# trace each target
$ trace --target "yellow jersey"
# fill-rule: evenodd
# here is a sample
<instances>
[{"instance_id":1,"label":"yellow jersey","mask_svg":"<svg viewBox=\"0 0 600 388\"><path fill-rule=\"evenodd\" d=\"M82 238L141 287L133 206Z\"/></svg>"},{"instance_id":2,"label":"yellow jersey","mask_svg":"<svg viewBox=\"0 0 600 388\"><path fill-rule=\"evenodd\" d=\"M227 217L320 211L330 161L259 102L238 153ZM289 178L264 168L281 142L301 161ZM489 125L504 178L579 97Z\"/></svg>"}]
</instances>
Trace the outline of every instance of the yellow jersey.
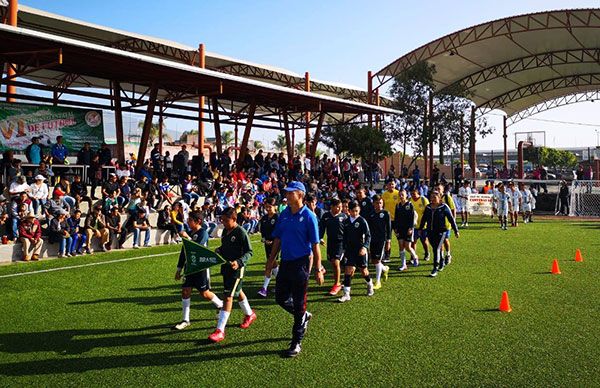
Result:
<instances>
[{"instance_id":1,"label":"yellow jersey","mask_svg":"<svg viewBox=\"0 0 600 388\"><path fill-rule=\"evenodd\" d=\"M447 193L445 193L442 198L442 202L446 204L450 209L454 217L454 212L453 212L456 208L454 201L451 194ZM447 230L451 230L451 226L450 222L446 219L446 228Z\"/></svg>"},{"instance_id":2,"label":"yellow jersey","mask_svg":"<svg viewBox=\"0 0 600 388\"><path fill-rule=\"evenodd\" d=\"M417 215L417 220L416 225L418 226L422 218L424 211L426 207L429 203L429 201L426 197L422 196L421 196L416 200L414 200L411 195L410 201L413 205L415 212Z\"/></svg>"},{"instance_id":3,"label":"yellow jersey","mask_svg":"<svg viewBox=\"0 0 600 388\"><path fill-rule=\"evenodd\" d=\"M391 220L393 221L394 219L395 213L395 209L396 207L399 202L399 192L395 189L391 192L387 191L386 189L381 196L384 202L384 209L387 210L390 215Z\"/></svg>"}]
</instances>

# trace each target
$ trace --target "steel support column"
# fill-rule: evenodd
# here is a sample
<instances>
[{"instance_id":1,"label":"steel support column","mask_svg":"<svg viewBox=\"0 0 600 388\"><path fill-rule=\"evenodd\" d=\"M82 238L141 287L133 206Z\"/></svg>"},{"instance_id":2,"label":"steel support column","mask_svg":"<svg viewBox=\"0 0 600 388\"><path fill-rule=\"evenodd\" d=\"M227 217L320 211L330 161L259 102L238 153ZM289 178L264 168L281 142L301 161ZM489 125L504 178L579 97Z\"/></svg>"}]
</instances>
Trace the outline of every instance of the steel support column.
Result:
<instances>
[{"instance_id":1,"label":"steel support column","mask_svg":"<svg viewBox=\"0 0 600 388\"><path fill-rule=\"evenodd\" d=\"M373 89L372 72L373 71L368 71L367 76L367 104L372 104ZM373 120L372 115L370 112L368 115L368 120L369 126L373 126Z\"/></svg>"},{"instance_id":2,"label":"steel support column","mask_svg":"<svg viewBox=\"0 0 600 388\"><path fill-rule=\"evenodd\" d=\"M117 81L113 81L112 84L114 106L115 122L115 126L117 145L116 155L118 160L120 163L125 161L124 139L123 128L122 110L121 97L121 92L120 83Z\"/></svg>"},{"instance_id":3,"label":"steel support column","mask_svg":"<svg viewBox=\"0 0 600 388\"><path fill-rule=\"evenodd\" d=\"M236 118L234 129L234 160L237 160L238 158L239 153L238 140L238 119Z\"/></svg>"},{"instance_id":4,"label":"steel support column","mask_svg":"<svg viewBox=\"0 0 600 388\"><path fill-rule=\"evenodd\" d=\"M164 125L163 108L161 103L159 106L159 112L158 131L158 135L159 139L158 140L160 153L162 154L163 152L163 127Z\"/></svg>"},{"instance_id":5,"label":"steel support column","mask_svg":"<svg viewBox=\"0 0 600 388\"><path fill-rule=\"evenodd\" d=\"M18 22L18 0L9 0L8 13L8 25L16 27ZM7 102L13 103L17 100L12 96L16 94L17 91L15 86L11 85L7 85L6 90L8 95ZM15 76L15 71L12 65L7 64L7 75L9 78Z\"/></svg>"},{"instance_id":6,"label":"steel support column","mask_svg":"<svg viewBox=\"0 0 600 388\"><path fill-rule=\"evenodd\" d=\"M217 98L213 98L211 103L213 112L213 122L215 134L216 144L216 151L219 156L222 154L222 140L220 124L220 119L218 109L218 102Z\"/></svg>"},{"instance_id":7,"label":"steel support column","mask_svg":"<svg viewBox=\"0 0 600 388\"><path fill-rule=\"evenodd\" d=\"M306 157L310 155L311 146L310 141L310 128L311 114L308 110L305 114L305 120L306 124L305 129L305 151ZM310 80L310 76L309 72L305 72L305 90L308 92L312 91L311 90Z\"/></svg>"},{"instance_id":8,"label":"steel support column","mask_svg":"<svg viewBox=\"0 0 600 388\"><path fill-rule=\"evenodd\" d=\"M476 144L475 121L475 110L476 110L475 106L472 106L471 109L470 121L469 132L469 163L471 168L472 178L476 180L476 169L477 165L476 152Z\"/></svg>"},{"instance_id":9,"label":"steel support column","mask_svg":"<svg viewBox=\"0 0 600 388\"><path fill-rule=\"evenodd\" d=\"M290 136L290 132L288 115L286 111L284 111L283 114L283 120L285 133L286 145L287 157L288 163L293 157L293 147L292 142Z\"/></svg>"},{"instance_id":10,"label":"steel support column","mask_svg":"<svg viewBox=\"0 0 600 388\"><path fill-rule=\"evenodd\" d=\"M508 171L508 157L507 136L507 117L505 114L503 117L503 152L504 166Z\"/></svg>"},{"instance_id":11,"label":"steel support column","mask_svg":"<svg viewBox=\"0 0 600 388\"><path fill-rule=\"evenodd\" d=\"M429 151L429 173L428 177L430 180L433 171L434 159L434 146L433 123L433 94L431 91L429 95L428 106L428 129Z\"/></svg>"},{"instance_id":12,"label":"steel support column","mask_svg":"<svg viewBox=\"0 0 600 388\"><path fill-rule=\"evenodd\" d=\"M205 136L204 131L204 113L205 97L200 95L199 100L199 111L198 134L198 154L204 162L203 149L204 151L204 140ZM204 44L200 44L198 49L199 55L199 68L205 68L205 48Z\"/></svg>"},{"instance_id":13,"label":"steel support column","mask_svg":"<svg viewBox=\"0 0 600 388\"><path fill-rule=\"evenodd\" d=\"M423 128L424 134L422 144L421 143L424 164L423 162L423 177L428 177L428 139L429 135L428 128L428 113L426 112L424 113Z\"/></svg>"},{"instance_id":14,"label":"steel support column","mask_svg":"<svg viewBox=\"0 0 600 388\"><path fill-rule=\"evenodd\" d=\"M248 144L252 127L254 116L256 109L256 103L251 103L249 109L242 141L239 154L239 157L237 161L236 166L238 170L242 170L245 157L247 153Z\"/></svg>"},{"instance_id":15,"label":"steel support column","mask_svg":"<svg viewBox=\"0 0 600 388\"><path fill-rule=\"evenodd\" d=\"M323 111L319 114L317 126L315 132L310 152L311 160L315 161L314 160L316 156L316 153L322 127L324 120L325 115Z\"/></svg>"},{"instance_id":16,"label":"steel support column","mask_svg":"<svg viewBox=\"0 0 600 388\"><path fill-rule=\"evenodd\" d=\"M137 170L141 169L144 163L147 149L150 132L152 125L153 116L157 98L158 88L156 84L153 84L151 87L144 121L142 134L139 148L138 152L138 156L136 166Z\"/></svg>"}]
</instances>

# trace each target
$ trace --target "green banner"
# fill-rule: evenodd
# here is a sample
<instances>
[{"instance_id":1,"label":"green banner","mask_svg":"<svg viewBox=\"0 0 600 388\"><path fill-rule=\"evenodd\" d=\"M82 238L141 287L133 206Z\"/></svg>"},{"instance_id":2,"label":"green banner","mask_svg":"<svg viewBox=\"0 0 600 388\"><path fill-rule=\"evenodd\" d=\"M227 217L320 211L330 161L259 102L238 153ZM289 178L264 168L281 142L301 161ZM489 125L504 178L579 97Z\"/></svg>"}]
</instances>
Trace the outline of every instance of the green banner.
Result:
<instances>
[{"instance_id":1,"label":"green banner","mask_svg":"<svg viewBox=\"0 0 600 388\"><path fill-rule=\"evenodd\" d=\"M89 142L94 149L98 148L104 140L104 132L102 116L102 111L51 106L8 103L0 103L0 151L11 150L24 150L31 142L31 137L39 137L41 145L49 147L56 142L56 137L62 135L65 146L69 149L70 153L76 153L83 147L84 142Z\"/></svg>"},{"instance_id":2,"label":"green banner","mask_svg":"<svg viewBox=\"0 0 600 388\"><path fill-rule=\"evenodd\" d=\"M184 275L188 275L199 272L213 266L227 262L218 254L189 239L183 239L183 247L186 258L186 263L184 271Z\"/></svg>"}]
</instances>

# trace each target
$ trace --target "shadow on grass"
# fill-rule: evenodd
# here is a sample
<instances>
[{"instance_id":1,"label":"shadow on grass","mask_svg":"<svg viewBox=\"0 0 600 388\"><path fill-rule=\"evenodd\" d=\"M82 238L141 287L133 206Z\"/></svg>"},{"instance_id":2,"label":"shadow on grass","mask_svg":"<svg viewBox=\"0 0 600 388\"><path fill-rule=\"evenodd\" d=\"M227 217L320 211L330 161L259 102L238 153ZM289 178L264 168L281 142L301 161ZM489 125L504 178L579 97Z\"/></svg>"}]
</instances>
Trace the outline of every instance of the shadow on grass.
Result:
<instances>
[{"instance_id":1,"label":"shadow on grass","mask_svg":"<svg viewBox=\"0 0 600 388\"><path fill-rule=\"evenodd\" d=\"M241 348L257 344L272 343L288 341L290 339L281 337L231 343L213 344L203 341L193 340L179 341L183 342L190 342L199 347L189 349L166 352L120 355L85 357L74 358L70 357L41 360L24 361L0 364L0 375L11 376L48 375L59 373L79 373L88 371L124 368L177 365L188 363L206 362L278 354L284 349L276 350L242 351L232 353L223 351L228 349ZM31 338L41 345L31 351L37 351L54 350L59 348L48 349L52 339L63 341L53 345L67 345L73 342L74 333L78 335L94 335L112 333L116 331L88 330L73 330L69 331L38 333L26 333L25 335L35 335ZM141 336L111 337L120 342L120 346L144 344L139 341ZM13 334L16 348L19 344L19 338L23 333ZM95 343L102 340L102 338L92 338L87 341ZM129 337L136 339L126 342L121 342ZM47 336L50 340L40 340L41 336ZM91 349L97 346L92 346L87 349Z\"/></svg>"},{"instance_id":2,"label":"shadow on grass","mask_svg":"<svg viewBox=\"0 0 600 388\"><path fill-rule=\"evenodd\" d=\"M497 308L490 308L486 309L476 309L472 311L475 312L488 312L486 313L495 312L499 312L499 309Z\"/></svg>"}]
</instances>

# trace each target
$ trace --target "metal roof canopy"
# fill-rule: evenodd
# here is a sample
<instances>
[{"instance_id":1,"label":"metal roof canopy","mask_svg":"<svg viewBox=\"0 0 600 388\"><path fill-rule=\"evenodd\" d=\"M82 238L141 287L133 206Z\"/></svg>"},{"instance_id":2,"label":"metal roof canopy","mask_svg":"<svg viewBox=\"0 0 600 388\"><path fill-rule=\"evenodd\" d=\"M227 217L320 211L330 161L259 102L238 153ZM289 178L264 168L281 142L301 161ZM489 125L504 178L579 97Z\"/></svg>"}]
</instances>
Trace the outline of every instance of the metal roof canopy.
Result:
<instances>
[{"instance_id":1,"label":"metal roof canopy","mask_svg":"<svg viewBox=\"0 0 600 388\"><path fill-rule=\"evenodd\" d=\"M216 97L220 101L228 101L247 104L252 103L290 113L306 111L351 114L383 114L394 113L394 110L288 88L175 62L48 34L0 24L0 56L3 62L20 64L26 67L31 65L32 56L36 56L38 63L24 76L22 71L19 77L27 78L55 88L58 80L63 80L65 75L80 75L69 86L86 86L109 89L111 80L120 81L123 89L128 85L132 91L135 86L149 86L156 85L161 91L158 96L160 101L191 101L199 95ZM136 106L145 105L141 98Z\"/></svg>"},{"instance_id":2,"label":"metal roof canopy","mask_svg":"<svg viewBox=\"0 0 600 388\"><path fill-rule=\"evenodd\" d=\"M445 36L420 47L394 61L373 75L374 89L378 89L417 62L424 60L436 66L435 85L438 90L451 84L460 83L473 93L472 99L478 109L479 114L484 114L494 109L501 109L506 113L511 124L542 111L575 102L590 100L600 88L600 9L572 9L533 13L506 18L480 24Z\"/></svg>"},{"instance_id":3,"label":"metal roof canopy","mask_svg":"<svg viewBox=\"0 0 600 388\"><path fill-rule=\"evenodd\" d=\"M18 25L30 29L55 34L105 46L119 48L126 51L138 52L187 64L196 64L199 59L198 49L167 40L137 34L65 17L22 5L20 5L18 15ZM206 68L226 73L264 81L273 84L305 90L305 77L285 69L248 62L210 52L205 52ZM368 103L369 99L367 91L353 86L310 79L310 91L320 94L361 102ZM384 106L391 107L391 101L382 97L379 102ZM0 7L2 13L4 7Z\"/></svg>"}]
</instances>

